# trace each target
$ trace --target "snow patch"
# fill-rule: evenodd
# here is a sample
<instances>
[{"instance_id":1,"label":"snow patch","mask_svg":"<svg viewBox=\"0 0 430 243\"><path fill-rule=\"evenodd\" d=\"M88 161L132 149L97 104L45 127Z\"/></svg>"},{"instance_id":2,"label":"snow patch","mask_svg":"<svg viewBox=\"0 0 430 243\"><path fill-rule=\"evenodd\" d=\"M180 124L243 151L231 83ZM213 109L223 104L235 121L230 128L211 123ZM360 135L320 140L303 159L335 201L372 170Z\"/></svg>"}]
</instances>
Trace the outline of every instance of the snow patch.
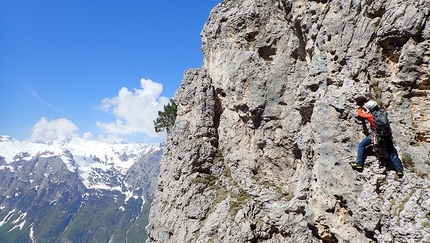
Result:
<instances>
[{"instance_id":1,"label":"snow patch","mask_svg":"<svg viewBox=\"0 0 430 243\"><path fill-rule=\"evenodd\" d=\"M0 227L7 223L8 221L13 215L15 211L15 209L11 210L13 211L8 212L8 213L2 221L0 221Z\"/></svg>"},{"instance_id":2,"label":"snow patch","mask_svg":"<svg viewBox=\"0 0 430 243\"><path fill-rule=\"evenodd\" d=\"M24 226L26 221L25 218L27 214L28 213L21 213L20 211L20 214L18 218L11 222L11 223L15 225L15 226L10 229L9 232L13 231L14 229L19 228L21 231Z\"/></svg>"},{"instance_id":3,"label":"snow patch","mask_svg":"<svg viewBox=\"0 0 430 243\"><path fill-rule=\"evenodd\" d=\"M24 221L20 223L20 224L15 226L11 228L8 232L10 232L19 227L21 231L24 226L26 221L24 219Z\"/></svg>"},{"instance_id":4,"label":"snow patch","mask_svg":"<svg viewBox=\"0 0 430 243\"><path fill-rule=\"evenodd\" d=\"M61 159L65 164L67 168L70 172L76 172L77 168L74 166L74 162L73 158L71 158L64 152L62 153L61 154Z\"/></svg>"},{"instance_id":5,"label":"snow patch","mask_svg":"<svg viewBox=\"0 0 430 243\"><path fill-rule=\"evenodd\" d=\"M130 200L129 199L133 197L133 192L131 191L127 191L123 193L126 197L124 203L126 203Z\"/></svg>"},{"instance_id":6,"label":"snow patch","mask_svg":"<svg viewBox=\"0 0 430 243\"><path fill-rule=\"evenodd\" d=\"M144 205L146 204L146 202L143 196L141 196L142 200L141 211L142 213L144 209Z\"/></svg>"},{"instance_id":7,"label":"snow patch","mask_svg":"<svg viewBox=\"0 0 430 243\"><path fill-rule=\"evenodd\" d=\"M16 220L12 221L13 224L17 224L18 222L22 220L26 217L27 213L21 213L20 215Z\"/></svg>"},{"instance_id":8,"label":"snow patch","mask_svg":"<svg viewBox=\"0 0 430 243\"><path fill-rule=\"evenodd\" d=\"M37 242L36 241L34 237L34 234L33 223L30 228L30 231L29 236L32 242L33 243Z\"/></svg>"},{"instance_id":9,"label":"snow patch","mask_svg":"<svg viewBox=\"0 0 430 243\"><path fill-rule=\"evenodd\" d=\"M2 165L4 166L0 166L0 170L4 170L9 169L10 172L15 172L14 168L12 167L14 166L8 166L10 165L6 166Z\"/></svg>"}]
</instances>

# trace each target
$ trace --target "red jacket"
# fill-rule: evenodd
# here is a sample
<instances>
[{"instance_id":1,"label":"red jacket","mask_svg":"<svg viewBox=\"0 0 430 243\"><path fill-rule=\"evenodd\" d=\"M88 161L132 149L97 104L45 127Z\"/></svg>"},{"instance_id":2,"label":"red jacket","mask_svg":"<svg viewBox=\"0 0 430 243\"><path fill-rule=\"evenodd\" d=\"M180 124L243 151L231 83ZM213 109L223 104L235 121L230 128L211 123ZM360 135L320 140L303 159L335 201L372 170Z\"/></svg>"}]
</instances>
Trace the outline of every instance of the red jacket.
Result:
<instances>
[{"instance_id":1,"label":"red jacket","mask_svg":"<svg viewBox=\"0 0 430 243\"><path fill-rule=\"evenodd\" d=\"M373 130L376 130L376 126L372 115L373 114L367 113L364 112L362 107L359 107L358 110L358 116L359 116L368 120L371 125L371 126Z\"/></svg>"}]
</instances>

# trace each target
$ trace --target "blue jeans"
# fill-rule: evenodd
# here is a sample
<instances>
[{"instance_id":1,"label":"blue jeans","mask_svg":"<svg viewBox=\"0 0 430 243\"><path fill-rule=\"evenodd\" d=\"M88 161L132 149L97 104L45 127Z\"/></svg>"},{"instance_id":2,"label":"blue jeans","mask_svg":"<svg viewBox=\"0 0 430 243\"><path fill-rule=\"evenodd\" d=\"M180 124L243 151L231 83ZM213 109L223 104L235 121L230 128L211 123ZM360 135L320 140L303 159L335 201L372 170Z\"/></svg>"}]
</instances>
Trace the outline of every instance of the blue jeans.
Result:
<instances>
[{"instance_id":1,"label":"blue jeans","mask_svg":"<svg viewBox=\"0 0 430 243\"><path fill-rule=\"evenodd\" d=\"M387 139L386 144L385 142L385 147L390 156L390 159L393 165L396 172L399 171L403 171L403 169L401 161L398 156L398 153L395 147L394 146L392 139Z\"/></svg>"},{"instance_id":2,"label":"blue jeans","mask_svg":"<svg viewBox=\"0 0 430 243\"><path fill-rule=\"evenodd\" d=\"M390 159L394 167L395 171L403 171L403 169L401 161L398 156L398 153L395 147L391 138L387 138L384 145L386 150L390 157ZM366 158L366 156L364 152L365 148L372 143L372 135L370 135L363 139L358 146L358 152L357 156L356 163L360 165L363 165Z\"/></svg>"},{"instance_id":3,"label":"blue jeans","mask_svg":"<svg viewBox=\"0 0 430 243\"><path fill-rule=\"evenodd\" d=\"M362 140L358 146L358 152L357 156L356 163L360 165L363 165L365 160L367 156L365 157L364 151L366 147L372 143L372 135L368 135L365 139Z\"/></svg>"}]
</instances>

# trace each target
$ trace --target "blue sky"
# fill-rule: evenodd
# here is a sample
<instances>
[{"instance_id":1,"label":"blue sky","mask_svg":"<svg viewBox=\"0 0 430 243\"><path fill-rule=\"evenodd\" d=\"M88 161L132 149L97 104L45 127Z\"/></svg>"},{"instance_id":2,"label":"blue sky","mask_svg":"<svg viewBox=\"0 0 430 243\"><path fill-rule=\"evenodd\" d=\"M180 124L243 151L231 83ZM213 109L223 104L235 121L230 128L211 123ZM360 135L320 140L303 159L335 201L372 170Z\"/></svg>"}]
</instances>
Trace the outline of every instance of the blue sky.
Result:
<instances>
[{"instance_id":1,"label":"blue sky","mask_svg":"<svg viewBox=\"0 0 430 243\"><path fill-rule=\"evenodd\" d=\"M166 104L180 84L185 70L202 66L202 58L200 33L212 8L223 0L188 1L106 0L41 0L35 1L25 0L0 0L0 134L7 135L20 140L31 139L51 139L61 136L77 136L97 140L111 140L122 138L136 142L156 142L165 140L165 134L155 134L152 121L156 118L158 111Z\"/></svg>"}]
</instances>

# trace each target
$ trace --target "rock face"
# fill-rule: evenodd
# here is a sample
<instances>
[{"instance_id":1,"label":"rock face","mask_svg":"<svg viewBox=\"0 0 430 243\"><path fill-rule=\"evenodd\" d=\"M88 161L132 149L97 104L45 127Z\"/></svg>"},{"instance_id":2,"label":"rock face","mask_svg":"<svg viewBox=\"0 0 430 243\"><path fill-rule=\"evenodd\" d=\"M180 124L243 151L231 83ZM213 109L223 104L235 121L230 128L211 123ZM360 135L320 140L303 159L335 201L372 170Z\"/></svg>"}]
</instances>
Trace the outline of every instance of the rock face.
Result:
<instances>
[{"instance_id":1,"label":"rock face","mask_svg":"<svg viewBox=\"0 0 430 243\"><path fill-rule=\"evenodd\" d=\"M430 184L429 180L430 160L430 2L423 0L351 0L347 1L307 0L226 0L214 8L201 34L204 59L203 68L186 70L182 83L175 96L178 106L178 114L175 125L168 138L161 164L159 180L151 210L147 242L430 242ZM375 156L368 156L363 173L352 170L348 162L355 160L358 143L365 137L362 126L356 119L356 99L362 96L376 100L388 111L394 139L405 169L405 176L399 179L388 166L382 166Z\"/></svg>"}]
</instances>

